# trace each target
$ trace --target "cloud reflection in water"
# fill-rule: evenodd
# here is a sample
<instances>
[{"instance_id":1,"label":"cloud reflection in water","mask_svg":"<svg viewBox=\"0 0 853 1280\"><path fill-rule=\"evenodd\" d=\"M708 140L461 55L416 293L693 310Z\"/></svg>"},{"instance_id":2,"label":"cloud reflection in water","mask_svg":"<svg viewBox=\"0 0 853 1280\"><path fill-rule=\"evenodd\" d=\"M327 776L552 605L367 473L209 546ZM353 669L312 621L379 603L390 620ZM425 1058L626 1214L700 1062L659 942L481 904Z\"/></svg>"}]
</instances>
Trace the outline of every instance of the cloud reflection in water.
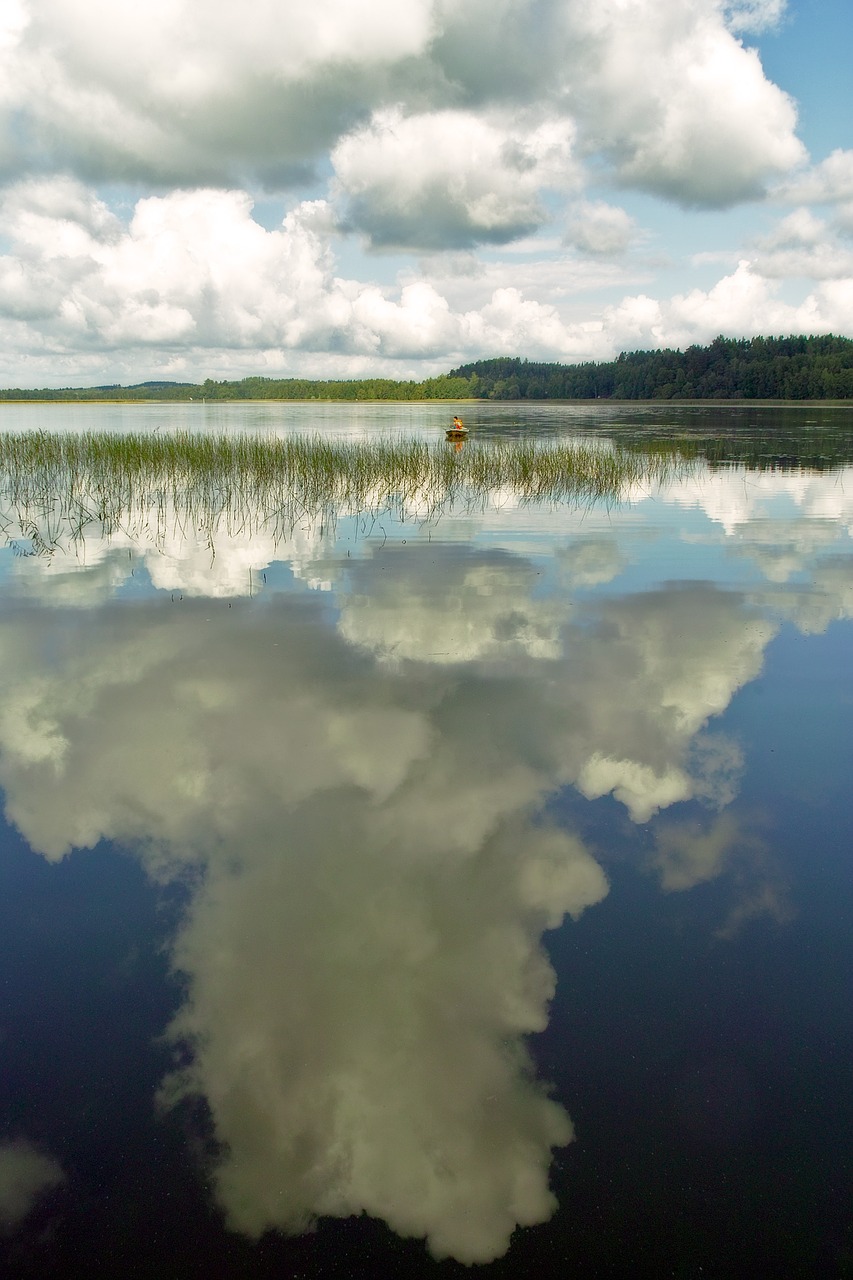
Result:
<instances>
[{"instance_id":1,"label":"cloud reflection in water","mask_svg":"<svg viewBox=\"0 0 853 1280\"><path fill-rule=\"evenodd\" d=\"M501 1255L516 1225L543 1222L556 1206L547 1181L552 1148L572 1138L570 1118L536 1080L523 1036L544 1028L554 977L541 946L542 933L600 900L608 892L604 872L575 835L539 822L543 801L559 787L574 786L589 798L613 793L637 823L689 797L720 808L732 799L741 762L737 745L705 728L756 675L777 625L742 595L699 582L580 603L563 594L543 595L534 562L524 556L434 544L378 549L328 571L336 613L316 593L298 590L257 604L188 598L178 607L161 598L48 611L20 600L0 620L0 772L9 815L36 849L52 860L105 837L132 844L157 878L203 872L174 946L175 963L187 976L187 998L169 1033L192 1046L191 1064L163 1083L164 1102L197 1093L208 1101L220 1147L213 1184L231 1226L247 1233L302 1229L318 1215L369 1212L402 1234L426 1237L432 1253L474 1263ZM714 875L731 841L720 827L717 864L698 866L704 845L662 835L659 868L664 878ZM623 561L602 547L579 580L604 581Z\"/></svg>"}]
</instances>

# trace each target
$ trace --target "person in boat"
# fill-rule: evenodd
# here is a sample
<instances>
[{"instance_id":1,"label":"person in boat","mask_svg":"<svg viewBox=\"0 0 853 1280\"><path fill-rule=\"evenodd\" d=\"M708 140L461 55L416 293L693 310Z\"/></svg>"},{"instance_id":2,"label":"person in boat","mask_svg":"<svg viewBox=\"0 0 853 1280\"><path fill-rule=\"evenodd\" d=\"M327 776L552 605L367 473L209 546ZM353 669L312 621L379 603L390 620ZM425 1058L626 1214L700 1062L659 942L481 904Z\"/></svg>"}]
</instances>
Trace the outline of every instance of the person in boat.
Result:
<instances>
[{"instance_id":1,"label":"person in boat","mask_svg":"<svg viewBox=\"0 0 853 1280\"><path fill-rule=\"evenodd\" d=\"M460 431L465 430L463 422L459 416L454 416L452 429L456 431Z\"/></svg>"}]
</instances>

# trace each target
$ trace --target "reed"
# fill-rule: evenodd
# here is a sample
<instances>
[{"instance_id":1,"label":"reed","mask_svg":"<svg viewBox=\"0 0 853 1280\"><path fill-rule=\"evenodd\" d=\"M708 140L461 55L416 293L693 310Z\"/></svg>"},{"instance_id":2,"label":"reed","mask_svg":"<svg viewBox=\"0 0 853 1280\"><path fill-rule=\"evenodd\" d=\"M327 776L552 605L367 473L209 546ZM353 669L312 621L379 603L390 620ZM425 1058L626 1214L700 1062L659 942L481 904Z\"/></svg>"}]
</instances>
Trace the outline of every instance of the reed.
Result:
<instances>
[{"instance_id":1,"label":"reed","mask_svg":"<svg viewBox=\"0 0 853 1280\"><path fill-rule=\"evenodd\" d=\"M393 512L399 519L427 519L449 509L487 504L492 494L509 494L521 502L567 503L617 502L634 486L667 480L689 466L677 452L643 452L590 441L553 442L533 440L466 441L461 451L444 441L384 438L364 441L343 441L317 435L302 437L184 433L34 433L0 434L0 493L3 510L19 524L79 533L94 522L107 532L169 510L205 531L227 524L281 531L303 518Z\"/></svg>"}]
</instances>

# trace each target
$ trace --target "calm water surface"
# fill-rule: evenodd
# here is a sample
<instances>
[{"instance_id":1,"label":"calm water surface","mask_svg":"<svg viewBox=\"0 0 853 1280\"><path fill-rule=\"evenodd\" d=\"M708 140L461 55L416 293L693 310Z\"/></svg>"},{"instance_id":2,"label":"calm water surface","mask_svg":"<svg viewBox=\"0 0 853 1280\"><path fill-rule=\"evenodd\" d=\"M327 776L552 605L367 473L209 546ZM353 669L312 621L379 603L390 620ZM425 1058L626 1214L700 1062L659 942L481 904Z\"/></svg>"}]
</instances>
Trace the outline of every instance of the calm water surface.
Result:
<instances>
[{"instance_id":1,"label":"calm water surface","mask_svg":"<svg viewBox=\"0 0 853 1280\"><path fill-rule=\"evenodd\" d=\"M465 414L480 434L727 435L740 442L773 438L781 467L697 464L665 485L637 484L616 503L531 506L509 491L404 522L394 510L305 517L283 532L231 514L211 532L175 509L74 537L0 501L0 773L6 822L0 835L0 1273L12 1276L257 1277L474 1274L704 1277L853 1275L852 770L853 750L853 417L849 409L474 405ZM434 436L449 416L446 405L2 406L0 429L196 429Z\"/></svg>"}]
</instances>

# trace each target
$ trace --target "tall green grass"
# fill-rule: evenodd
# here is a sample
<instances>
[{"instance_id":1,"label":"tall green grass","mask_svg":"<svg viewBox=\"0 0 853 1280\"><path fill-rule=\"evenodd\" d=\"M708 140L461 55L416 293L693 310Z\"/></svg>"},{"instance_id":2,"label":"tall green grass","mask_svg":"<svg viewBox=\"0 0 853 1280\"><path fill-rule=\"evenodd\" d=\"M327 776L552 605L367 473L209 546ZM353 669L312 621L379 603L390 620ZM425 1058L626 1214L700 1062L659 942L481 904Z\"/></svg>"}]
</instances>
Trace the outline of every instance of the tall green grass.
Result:
<instances>
[{"instance_id":1,"label":"tall green grass","mask_svg":"<svg viewBox=\"0 0 853 1280\"><path fill-rule=\"evenodd\" d=\"M35 526L48 541L60 529L80 535L95 522L106 533L143 519L156 521L167 512L205 531L226 525L282 532L306 516L331 518L346 514L392 512L399 518L428 519L448 509L486 504L494 493L509 494L521 502L571 503L618 502L632 486L665 480L689 466L677 453L645 453L591 442L556 443L533 440L466 441L460 451L444 440L382 439L352 442L315 435L310 437L233 436L193 433L113 434L0 433L0 500L8 518Z\"/></svg>"}]
</instances>

